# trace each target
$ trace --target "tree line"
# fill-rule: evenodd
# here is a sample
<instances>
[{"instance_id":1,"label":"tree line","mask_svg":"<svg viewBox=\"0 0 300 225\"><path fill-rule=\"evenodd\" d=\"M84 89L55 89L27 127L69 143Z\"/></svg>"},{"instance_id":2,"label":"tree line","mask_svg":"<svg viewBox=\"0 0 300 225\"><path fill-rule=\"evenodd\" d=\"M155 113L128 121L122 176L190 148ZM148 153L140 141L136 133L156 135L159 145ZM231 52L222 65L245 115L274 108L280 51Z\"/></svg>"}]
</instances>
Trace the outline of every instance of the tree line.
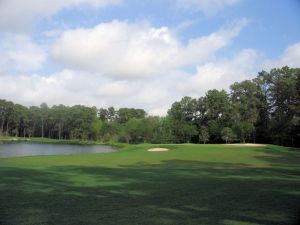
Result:
<instances>
[{"instance_id":1,"label":"tree line","mask_svg":"<svg viewBox=\"0 0 300 225\"><path fill-rule=\"evenodd\" d=\"M144 109L124 108L116 109L112 106L106 109L79 105L72 106L56 105L49 107L46 103L42 103L39 107L35 106L27 107L0 98L0 135L24 137L44 137L60 139L100 140L104 142L115 142L138 143L144 142L153 143L215 143L246 142L269 143L290 146L300 146L299 138L300 134L300 68L283 67L274 69L269 72L262 71L253 79L235 83L230 86L230 91L212 89L198 99L186 96L179 101L173 103L166 116L162 117L147 115Z\"/></svg>"}]
</instances>

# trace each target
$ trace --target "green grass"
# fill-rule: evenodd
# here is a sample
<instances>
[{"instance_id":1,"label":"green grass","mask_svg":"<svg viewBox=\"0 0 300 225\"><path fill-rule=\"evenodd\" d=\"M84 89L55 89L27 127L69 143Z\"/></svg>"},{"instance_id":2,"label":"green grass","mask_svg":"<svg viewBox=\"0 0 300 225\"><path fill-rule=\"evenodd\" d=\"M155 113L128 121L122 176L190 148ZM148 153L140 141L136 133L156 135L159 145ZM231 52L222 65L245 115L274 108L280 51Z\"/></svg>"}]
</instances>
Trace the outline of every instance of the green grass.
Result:
<instances>
[{"instance_id":1,"label":"green grass","mask_svg":"<svg viewBox=\"0 0 300 225\"><path fill-rule=\"evenodd\" d=\"M226 224L239 225L269 224L273 225L284 224L296 224L299 219L300 199L300 150L275 146L257 147L244 147L217 145L158 145L170 148L170 152L148 152L147 149L155 146L148 144L139 145L123 145L121 151L107 154L60 156L49 156L0 159L0 225L40 225L45 224L52 225L121 225L125 224L132 225L173 225L206 224L217 225Z\"/></svg>"},{"instance_id":2,"label":"green grass","mask_svg":"<svg viewBox=\"0 0 300 225\"><path fill-rule=\"evenodd\" d=\"M59 139L46 138L36 137L30 138L14 137L10 137L0 136L0 144L4 142L2 141L19 141L26 142L45 143L61 144L65 144L84 145L90 145L101 144L105 144L103 143L98 141L86 140L68 139L63 139L59 140Z\"/></svg>"}]
</instances>

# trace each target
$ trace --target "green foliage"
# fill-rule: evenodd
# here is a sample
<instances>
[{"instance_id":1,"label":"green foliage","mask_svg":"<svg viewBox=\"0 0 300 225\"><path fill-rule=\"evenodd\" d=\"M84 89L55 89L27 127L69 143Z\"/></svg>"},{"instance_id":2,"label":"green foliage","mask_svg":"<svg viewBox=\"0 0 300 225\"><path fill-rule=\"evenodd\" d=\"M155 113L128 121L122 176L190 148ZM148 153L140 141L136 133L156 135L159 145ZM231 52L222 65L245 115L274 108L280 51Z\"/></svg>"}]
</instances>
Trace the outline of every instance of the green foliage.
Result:
<instances>
[{"instance_id":1,"label":"green foliage","mask_svg":"<svg viewBox=\"0 0 300 225\"><path fill-rule=\"evenodd\" d=\"M227 127L226 127L224 128L223 128L221 132L222 138L222 140L226 142L226 144L231 142L235 140L236 140L236 135L231 128Z\"/></svg>"},{"instance_id":2,"label":"green foliage","mask_svg":"<svg viewBox=\"0 0 300 225\"><path fill-rule=\"evenodd\" d=\"M209 141L209 135L210 137L208 129L206 127L202 126L200 131L199 134L199 141L202 141L204 145L205 144L206 144L207 141Z\"/></svg>"},{"instance_id":3,"label":"green foliage","mask_svg":"<svg viewBox=\"0 0 300 225\"><path fill-rule=\"evenodd\" d=\"M221 122L225 122L228 117L228 113L230 105L228 94L223 90L219 91L215 89L214 90L210 90L208 91L203 99L203 103L206 110L206 115L208 120L212 120Z\"/></svg>"},{"instance_id":4,"label":"green foliage","mask_svg":"<svg viewBox=\"0 0 300 225\"><path fill-rule=\"evenodd\" d=\"M111 121L113 122L107 123L108 122L102 124L100 131L100 135L103 142L114 142L119 140L119 136L121 131L121 125L115 121Z\"/></svg>"},{"instance_id":5,"label":"green foliage","mask_svg":"<svg viewBox=\"0 0 300 225\"><path fill-rule=\"evenodd\" d=\"M143 137L144 129L142 119L132 118L123 126L122 133L121 133L123 138L126 140L126 143L140 143L143 141Z\"/></svg>"},{"instance_id":6,"label":"green foliage","mask_svg":"<svg viewBox=\"0 0 300 225\"><path fill-rule=\"evenodd\" d=\"M135 118L141 119L146 117L146 113L143 109L125 108L120 108L116 113L116 119L119 123L123 124L127 123L130 119Z\"/></svg>"},{"instance_id":7,"label":"green foliage","mask_svg":"<svg viewBox=\"0 0 300 225\"><path fill-rule=\"evenodd\" d=\"M196 127L193 121L196 111L197 104L196 100L191 98L192 97L183 97L180 102L174 102L170 110L168 111L168 115L169 127L173 137L173 142L176 143L185 143L190 142L192 136L196 135L197 133Z\"/></svg>"},{"instance_id":8,"label":"green foliage","mask_svg":"<svg viewBox=\"0 0 300 225\"><path fill-rule=\"evenodd\" d=\"M245 143L246 140L250 140L251 136L251 135L254 131L255 128L253 124L249 122L243 121L239 122L237 122L234 126L235 133L237 134L240 140L241 141Z\"/></svg>"}]
</instances>

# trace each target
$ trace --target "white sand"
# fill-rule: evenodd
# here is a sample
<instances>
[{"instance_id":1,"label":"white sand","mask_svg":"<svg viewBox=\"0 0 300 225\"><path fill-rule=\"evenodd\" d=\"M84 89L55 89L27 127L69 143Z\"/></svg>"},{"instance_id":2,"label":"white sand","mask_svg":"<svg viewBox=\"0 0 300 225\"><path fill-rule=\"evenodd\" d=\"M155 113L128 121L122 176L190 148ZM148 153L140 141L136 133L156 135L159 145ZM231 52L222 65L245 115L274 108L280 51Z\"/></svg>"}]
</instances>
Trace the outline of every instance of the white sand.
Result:
<instances>
[{"instance_id":1,"label":"white sand","mask_svg":"<svg viewBox=\"0 0 300 225\"><path fill-rule=\"evenodd\" d=\"M239 143L237 144L226 144L224 145L235 146L242 146L257 147L262 147L267 146L265 144L261 144L247 143Z\"/></svg>"},{"instance_id":2,"label":"white sand","mask_svg":"<svg viewBox=\"0 0 300 225\"><path fill-rule=\"evenodd\" d=\"M158 152L169 151L169 149L165 148L150 148L152 149L148 149L148 151L153 152Z\"/></svg>"}]
</instances>

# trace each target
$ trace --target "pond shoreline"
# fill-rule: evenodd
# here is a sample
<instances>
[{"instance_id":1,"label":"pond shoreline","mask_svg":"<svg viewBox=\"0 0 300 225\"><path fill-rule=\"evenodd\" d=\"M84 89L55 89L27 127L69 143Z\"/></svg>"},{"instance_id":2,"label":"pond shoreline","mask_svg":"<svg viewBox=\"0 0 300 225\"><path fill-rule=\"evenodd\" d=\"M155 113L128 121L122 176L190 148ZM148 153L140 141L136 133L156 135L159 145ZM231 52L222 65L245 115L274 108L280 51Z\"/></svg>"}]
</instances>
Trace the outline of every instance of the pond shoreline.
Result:
<instances>
[{"instance_id":1,"label":"pond shoreline","mask_svg":"<svg viewBox=\"0 0 300 225\"><path fill-rule=\"evenodd\" d=\"M60 139L41 138L35 138L37 137L32 138L28 138L12 137L0 137L0 144L2 144L6 142L23 142L42 143L61 144L80 145L111 145L107 143L104 143L98 141L86 140L67 139L63 139L59 140Z\"/></svg>"},{"instance_id":2,"label":"pond shoreline","mask_svg":"<svg viewBox=\"0 0 300 225\"><path fill-rule=\"evenodd\" d=\"M63 155L86 154L107 153L116 152L117 149L109 145L85 145L83 144L79 145L64 143L47 143L29 142L19 140L17 141L7 141L0 145L0 158L21 157L33 156L52 155Z\"/></svg>"}]
</instances>

